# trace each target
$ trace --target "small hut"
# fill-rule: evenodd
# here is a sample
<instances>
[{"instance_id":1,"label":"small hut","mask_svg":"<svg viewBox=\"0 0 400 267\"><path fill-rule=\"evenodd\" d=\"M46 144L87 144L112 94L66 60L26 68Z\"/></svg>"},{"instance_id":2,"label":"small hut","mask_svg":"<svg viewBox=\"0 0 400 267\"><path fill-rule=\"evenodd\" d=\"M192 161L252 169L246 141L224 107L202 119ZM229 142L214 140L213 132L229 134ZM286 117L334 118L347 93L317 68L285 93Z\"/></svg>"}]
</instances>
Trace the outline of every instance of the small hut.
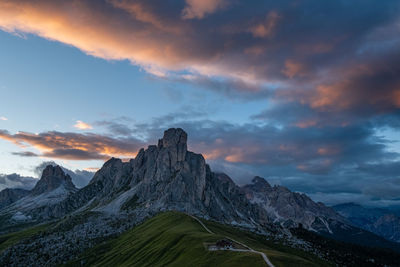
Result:
<instances>
[{"instance_id":1,"label":"small hut","mask_svg":"<svg viewBox=\"0 0 400 267\"><path fill-rule=\"evenodd\" d=\"M223 239L216 242L216 247L219 249L231 249L233 248L233 244L232 241L231 241L227 239Z\"/></svg>"}]
</instances>

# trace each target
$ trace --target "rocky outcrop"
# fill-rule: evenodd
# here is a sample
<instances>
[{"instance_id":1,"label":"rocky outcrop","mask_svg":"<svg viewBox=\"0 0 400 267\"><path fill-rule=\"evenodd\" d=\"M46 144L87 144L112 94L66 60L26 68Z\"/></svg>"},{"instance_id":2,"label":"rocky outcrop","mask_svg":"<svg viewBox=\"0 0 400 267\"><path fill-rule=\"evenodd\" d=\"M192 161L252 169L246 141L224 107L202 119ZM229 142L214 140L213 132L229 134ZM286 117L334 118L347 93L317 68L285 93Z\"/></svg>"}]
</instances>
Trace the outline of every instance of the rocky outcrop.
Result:
<instances>
[{"instance_id":1,"label":"rocky outcrop","mask_svg":"<svg viewBox=\"0 0 400 267\"><path fill-rule=\"evenodd\" d=\"M162 139L158 140L158 145L151 145L139 151L135 159L125 162L116 158L110 158L94 176L87 186L77 191L72 191L64 200L54 204L39 207L29 214L34 218L51 218L60 217L78 210L88 210L110 214L130 213L139 210L144 213L153 214L166 210L177 210L226 223L261 229L270 227L272 223L279 224L284 227L297 227L300 223L309 229L331 231L329 227L329 220L342 220L340 216L331 209L326 207L322 204L314 202L304 194L293 193L284 187L278 186L271 187L266 180L260 177L255 177L252 184L242 187L237 186L226 174L212 172L201 154L197 154L187 150L187 134L180 128L173 128L165 131ZM52 189L61 183L69 184L70 179L65 175L61 175L62 170L49 167L44 172L41 180L33 191L42 192ZM46 177L58 177L58 179L51 179Z\"/></svg>"},{"instance_id":2,"label":"rocky outcrop","mask_svg":"<svg viewBox=\"0 0 400 267\"><path fill-rule=\"evenodd\" d=\"M7 211L12 215L11 221L43 222L47 220L61 218L53 230L34 240L35 247L51 249L56 262L69 256L65 249L79 253L97 243L105 237L115 236L161 211L174 210L225 223L244 227L271 236L292 238L292 233L288 228L302 226L308 229L342 240L358 238L359 243L372 239L372 234L347 224L344 219L333 210L320 203L313 202L307 195L292 192L283 186L272 186L263 178L255 177L251 184L241 187L235 184L231 178L225 174L212 172L202 155L187 151L187 135L181 128L167 130L157 144L140 150L135 159L126 162L116 158L109 159L94 176L88 185L78 190L71 185L71 179L56 167L46 168L39 183L30 194L7 207ZM18 251L18 255L33 254L29 246L15 246L10 252Z\"/></svg>"},{"instance_id":3,"label":"rocky outcrop","mask_svg":"<svg viewBox=\"0 0 400 267\"><path fill-rule=\"evenodd\" d=\"M66 175L60 166L56 166L48 165L43 171L41 178L32 190L31 193L32 196L36 196L44 193L52 191L62 186L68 191L76 191L76 188L72 182L70 175Z\"/></svg>"},{"instance_id":4,"label":"rocky outcrop","mask_svg":"<svg viewBox=\"0 0 400 267\"><path fill-rule=\"evenodd\" d=\"M1 191L0 192L0 209L9 205L26 196L31 192L29 190L14 188L7 188Z\"/></svg>"},{"instance_id":5,"label":"rocky outcrop","mask_svg":"<svg viewBox=\"0 0 400 267\"><path fill-rule=\"evenodd\" d=\"M32 190L24 193L24 195L17 200L3 207L0 212L1 217L9 218L8 222L1 225L5 227L9 224L14 224L23 221L36 221L39 219L47 219L49 214L53 214L54 210L57 210L57 204L63 201L70 195L77 192L77 188L73 184L70 176L65 174L61 167L48 165L44 170L40 179Z\"/></svg>"},{"instance_id":6,"label":"rocky outcrop","mask_svg":"<svg viewBox=\"0 0 400 267\"><path fill-rule=\"evenodd\" d=\"M276 186L272 187L265 179L257 176L253 179L251 184L243 186L247 199L252 203L257 204L265 210L273 221L280 224L285 227L296 227L300 224L304 227L309 230L332 232L330 225L331 221L341 222L345 222L345 219L338 214L332 209L319 202L319 204L311 200L307 195L294 192L292 192L284 186Z\"/></svg>"},{"instance_id":7,"label":"rocky outcrop","mask_svg":"<svg viewBox=\"0 0 400 267\"><path fill-rule=\"evenodd\" d=\"M136 209L141 209L148 213L154 213L165 210L176 210L229 223L253 226L259 226L270 221L265 211L247 200L243 191L226 175L213 173L202 155L187 151L187 135L181 128L165 130L163 138L159 140L158 145L151 145L146 149L141 149L135 159L123 163L120 159L110 158L94 176L89 185L70 195L65 200L50 207L46 207L36 210L36 215L42 217L59 217L78 209L89 209L95 211L110 213L130 212Z\"/></svg>"}]
</instances>

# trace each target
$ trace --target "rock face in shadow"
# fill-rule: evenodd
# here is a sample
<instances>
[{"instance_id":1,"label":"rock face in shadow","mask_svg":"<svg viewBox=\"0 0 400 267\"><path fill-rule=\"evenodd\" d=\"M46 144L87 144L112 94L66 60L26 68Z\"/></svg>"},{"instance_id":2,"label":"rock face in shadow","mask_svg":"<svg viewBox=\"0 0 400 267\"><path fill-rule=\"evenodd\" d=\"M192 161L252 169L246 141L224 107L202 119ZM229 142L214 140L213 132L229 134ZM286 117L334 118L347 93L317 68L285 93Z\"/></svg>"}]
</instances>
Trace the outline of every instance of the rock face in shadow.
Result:
<instances>
[{"instance_id":1,"label":"rock face in shadow","mask_svg":"<svg viewBox=\"0 0 400 267\"><path fill-rule=\"evenodd\" d=\"M31 192L28 190L16 188L7 188L1 191L0 192L0 209L9 205L26 196Z\"/></svg>"},{"instance_id":2,"label":"rock face in shadow","mask_svg":"<svg viewBox=\"0 0 400 267\"><path fill-rule=\"evenodd\" d=\"M16 191L16 189L11 189L7 192L9 196L14 195L14 200L0 208L0 216L10 217L9 221L3 225L4 227L8 224L12 224L34 220L35 221L47 218L51 214L53 214L53 210L58 206L54 205L61 202L64 200L70 195L77 192L77 188L73 184L70 176L65 174L61 167L48 165L44 170L40 179L31 191L23 190L25 191Z\"/></svg>"},{"instance_id":3,"label":"rock face in shadow","mask_svg":"<svg viewBox=\"0 0 400 267\"><path fill-rule=\"evenodd\" d=\"M83 209L115 214L137 210L151 214L167 210L177 210L224 222L257 227L261 224L270 222L266 212L248 201L242 189L235 184L230 178L223 174L213 173L202 155L187 151L187 134L180 128L173 128L165 131L162 139L158 140L158 145L151 145L139 151L135 159L125 162L115 158L108 160L94 176L87 186L68 196L65 200L50 207L43 207L35 211L31 216L48 218L59 217L78 209Z\"/></svg>"},{"instance_id":4,"label":"rock face in shadow","mask_svg":"<svg viewBox=\"0 0 400 267\"><path fill-rule=\"evenodd\" d=\"M70 175L66 175L60 166L56 166L48 165L43 171L42 175L40 179L32 190L30 194L36 196L48 192L52 191L62 186L68 191L76 191L76 188L72 182Z\"/></svg>"},{"instance_id":5,"label":"rock face in shadow","mask_svg":"<svg viewBox=\"0 0 400 267\"><path fill-rule=\"evenodd\" d=\"M311 200L307 195L294 192L282 186L272 186L263 178L257 176L253 179L251 184L243 186L247 199L252 203L258 204L260 206L267 212L269 217L275 222L287 227L296 227L300 224L305 228L309 230L322 231L332 233L333 229L330 225L331 221L346 223L346 220L338 214L331 208L326 206L322 203Z\"/></svg>"},{"instance_id":6,"label":"rock face in shadow","mask_svg":"<svg viewBox=\"0 0 400 267\"><path fill-rule=\"evenodd\" d=\"M272 186L263 178L255 177L251 184L241 187L235 184L231 178L225 174L212 172L202 155L187 151L187 134L180 128L164 131L163 138L159 140L157 145L151 145L139 151L135 159L129 161L113 158L104 163L103 167L97 171L88 185L78 190L72 186L70 177L62 172L61 168L51 167L46 168L40 181L30 194L1 210L0 215L5 210L12 215L11 221L20 221L38 223L54 219L61 218L53 229L39 238L31 239L28 245L16 246L8 251L9 258L14 259L15 253L22 255L20 260L28 265L37 260L37 251L30 248L39 248L52 258L53 262L62 263L72 255L76 256L86 249L98 244L99 240L118 235L159 212L170 210L178 211L232 225L236 225L271 236L293 238L292 234L288 228L301 226L314 231L344 240L352 234L359 237L360 242L372 239L371 235L365 235L365 231L348 225L341 216L321 203L315 203L305 195L293 192L282 186ZM44 265L37 262L37 266Z\"/></svg>"},{"instance_id":7,"label":"rock face in shadow","mask_svg":"<svg viewBox=\"0 0 400 267\"><path fill-rule=\"evenodd\" d=\"M252 184L242 187L237 186L226 174L212 172L201 154L197 154L187 150L187 134L181 128L171 128L164 132L163 138L158 141L158 145L151 145L139 151L135 159L125 162L116 158L110 158L94 176L87 186L69 195L62 201L51 206L41 207L30 213L33 218L50 218L59 217L77 210L88 210L100 212L107 214L115 214L138 211L151 214L167 210L177 210L226 223L241 225L259 229L269 226L273 223L277 224L281 227L296 227L300 223L310 229L318 231L322 230L330 232L329 220L343 221L342 217L321 203L316 203L303 194L294 193L283 187L271 187L266 180L260 177L255 177ZM32 192L42 192L54 187L60 182L69 183L68 177L58 175L60 171L56 169L46 169L42 178L46 182L46 177L59 176L59 180L51 179L56 185L49 182L39 183Z\"/></svg>"}]
</instances>

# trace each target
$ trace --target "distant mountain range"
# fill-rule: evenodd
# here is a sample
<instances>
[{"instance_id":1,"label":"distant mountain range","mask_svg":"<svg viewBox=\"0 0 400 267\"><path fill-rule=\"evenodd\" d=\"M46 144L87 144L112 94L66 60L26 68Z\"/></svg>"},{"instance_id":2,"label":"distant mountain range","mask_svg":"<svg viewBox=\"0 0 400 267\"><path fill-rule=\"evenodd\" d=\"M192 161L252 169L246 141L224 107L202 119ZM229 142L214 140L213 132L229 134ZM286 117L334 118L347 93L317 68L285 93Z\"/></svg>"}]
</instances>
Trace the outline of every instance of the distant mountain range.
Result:
<instances>
[{"instance_id":1,"label":"distant mountain range","mask_svg":"<svg viewBox=\"0 0 400 267\"><path fill-rule=\"evenodd\" d=\"M354 225L368 231L372 232L389 240L396 242L400 242L400 217L394 212L386 209L378 208L367 208L357 204L353 203L344 203L333 207L339 214L346 218Z\"/></svg>"},{"instance_id":2,"label":"distant mountain range","mask_svg":"<svg viewBox=\"0 0 400 267\"><path fill-rule=\"evenodd\" d=\"M365 240L369 239L371 246L399 249L396 244L385 240L371 233L372 229L356 224L351 216L346 215L345 209L331 208L313 201L304 194L295 193L282 186L272 186L263 178L255 177L251 184L239 187L226 174L212 172L202 155L187 151L187 134L181 129L168 129L157 144L140 150L135 159L125 162L115 158L109 159L84 188L77 189L72 182L71 177L58 166L48 166L44 169L41 179L31 191L15 189L7 189L0 192L0 231L6 232L21 226L57 222L56 229L32 241L31 245L18 247L19 255L24 255L23 262L43 263L32 247L39 247L52 257L52 263L57 264L69 259L103 239L118 235L137 224L163 211L177 211L214 221L239 227L259 233L269 238L282 238L295 245L302 244L292 233L290 229L301 228L334 239L353 242L365 245ZM17 257L14 250L8 249L2 257Z\"/></svg>"}]
</instances>

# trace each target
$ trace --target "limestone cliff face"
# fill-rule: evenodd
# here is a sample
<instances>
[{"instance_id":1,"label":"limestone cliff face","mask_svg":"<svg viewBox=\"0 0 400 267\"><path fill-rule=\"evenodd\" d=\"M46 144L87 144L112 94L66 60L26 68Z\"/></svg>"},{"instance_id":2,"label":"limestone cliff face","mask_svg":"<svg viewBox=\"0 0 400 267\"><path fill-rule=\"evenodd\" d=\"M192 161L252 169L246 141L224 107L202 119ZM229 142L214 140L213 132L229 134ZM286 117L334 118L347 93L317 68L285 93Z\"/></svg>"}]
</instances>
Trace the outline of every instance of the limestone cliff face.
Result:
<instances>
[{"instance_id":1,"label":"limestone cliff face","mask_svg":"<svg viewBox=\"0 0 400 267\"><path fill-rule=\"evenodd\" d=\"M31 192L28 190L21 189L15 188L7 188L1 191L0 192L0 209L9 205L26 196Z\"/></svg>"},{"instance_id":2,"label":"limestone cliff face","mask_svg":"<svg viewBox=\"0 0 400 267\"><path fill-rule=\"evenodd\" d=\"M344 223L347 222L343 217L336 213L332 208L328 207L321 203L317 203L310 199L307 195L290 191L286 187L280 186L276 186L272 187L265 179L257 176L253 179L251 184L243 186L247 199L252 203L257 204L268 213L268 216L275 222L287 227L296 227L300 224L307 229L319 231L332 232L330 225L331 220Z\"/></svg>"},{"instance_id":3,"label":"limestone cliff face","mask_svg":"<svg viewBox=\"0 0 400 267\"><path fill-rule=\"evenodd\" d=\"M270 222L266 212L248 201L242 189L235 184L230 178L223 174L212 173L203 156L187 150L187 134L180 128L176 129L172 128L164 132L163 138L158 141L158 145L152 145L140 150L135 159L125 162L115 158L109 159L94 176L87 186L68 196L65 200L50 207L38 209L31 215L50 218L62 216L68 213L85 207L97 211L111 213L130 212L136 209L141 209L141 212L154 213L165 210L177 210L229 223L256 226Z\"/></svg>"},{"instance_id":4,"label":"limestone cliff face","mask_svg":"<svg viewBox=\"0 0 400 267\"><path fill-rule=\"evenodd\" d=\"M60 187L60 186L64 187L66 191L75 191L77 190L72 181L70 176L65 174L63 170L62 170L60 166L54 166L48 165L43 171L42 175L40 179L32 190L30 194L36 196L48 192L52 191Z\"/></svg>"},{"instance_id":5,"label":"limestone cliff face","mask_svg":"<svg viewBox=\"0 0 400 267\"><path fill-rule=\"evenodd\" d=\"M304 194L293 193L284 187L272 187L261 177L254 178L253 183L243 187L239 187L225 174L212 172L201 154L197 154L187 150L187 135L181 128L165 130L163 137L159 140L157 145L151 145L139 151L135 159L125 162L119 159L110 158L94 176L87 186L69 195L62 201L53 205L39 208L29 213L34 218L50 218L59 217L77 210L90 210L112 214L141 212L151 214L166 210L177 210L227 223L247 226L254 228L265 228L275 223L285 227L296 227L300 223L310 229L330 231L328 220L337 220L341 221L341 217L331 209L326 207L322 204L314 202ZM43 184L39 182L32 192L41 192L52 189L60 183L68 184L69 178L58 174L60 169L46 169L42 176ZM60 179L45 179L54 176L60 177Z\"/></svg>"},{"instance_id":6,"label":"limestone cliff face","mask_svg":"<svg viewBox=\"0 0 400 267\"><path fill-rule=\"evenodd\" d=\"M137 188L138 197L142 200L147 202L152 201L168 204L195 206L199 206L204 199L204 192L206 183L207 167L204 159L202 155L193 153L187 151L187 134L181 129L170 129L164 132L164 137L160 139L157 146L150 146L145 150L140 150L135 160L131 162L133 168L130 186Z\"/></svg>"},{"instance_id":7,"label":"limestone cliff face","mask_svg":"<svg viewBox=\"0 0 400 267\"><path fill-rule=\"evenodd\" d=\"M17 189L7 189L9 191L1 192L0 195L5 195L9 197L7 205L0 206L0 216L7 218L10 219L1 226L5 227L9 224L18 223L22 221L28 221L41 219L49 217L49 214L53 214L54 210L58 210L57 205L79 190L73 184L70 176L65 174L61 167L48 165L44 170L40 179L36 184L34 188L30 191L25 190L21 191L17 191Z\"/></svg>"}]
</instances>

